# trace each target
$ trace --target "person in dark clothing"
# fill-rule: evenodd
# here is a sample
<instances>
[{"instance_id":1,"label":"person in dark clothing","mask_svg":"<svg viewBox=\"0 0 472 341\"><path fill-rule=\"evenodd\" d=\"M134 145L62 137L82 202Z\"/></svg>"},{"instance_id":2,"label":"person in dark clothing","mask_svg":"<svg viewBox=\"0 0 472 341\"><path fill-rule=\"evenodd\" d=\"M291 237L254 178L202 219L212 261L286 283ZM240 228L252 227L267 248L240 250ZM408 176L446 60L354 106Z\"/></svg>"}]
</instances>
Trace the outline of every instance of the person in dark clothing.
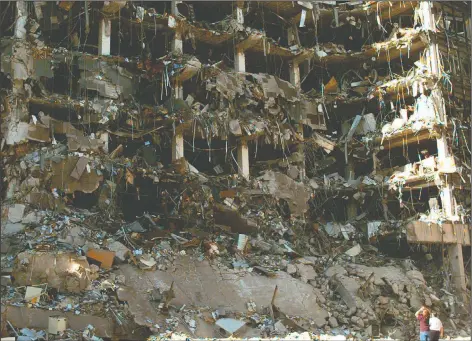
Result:
<instances>
[{"instance_id":1,"label":"person in dark clothing","mask_svg":"<svg viewBox=\"0 0 472 341\"><path fill-rule=\"evenodd\" d=\"M429 323L430 311L424 306L422 306L415 314L415 316L419 322L420 326L420 341L430 341L430 337L429 332L430 332Z\"/></svg>"}]
</instances>

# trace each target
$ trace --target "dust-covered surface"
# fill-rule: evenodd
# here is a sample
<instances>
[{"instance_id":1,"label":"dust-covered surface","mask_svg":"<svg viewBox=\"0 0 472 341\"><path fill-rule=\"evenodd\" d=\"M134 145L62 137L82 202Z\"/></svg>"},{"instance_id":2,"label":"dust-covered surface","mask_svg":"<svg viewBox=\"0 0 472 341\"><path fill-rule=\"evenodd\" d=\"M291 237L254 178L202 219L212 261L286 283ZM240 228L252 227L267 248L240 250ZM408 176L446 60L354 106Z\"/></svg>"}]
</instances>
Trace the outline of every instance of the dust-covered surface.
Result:
<instances>
[{"instance_id":1,"label":"dust-covered surface","mask_svg":"<svg viewBox=\"0 0 472 341\"><path fill-rule=\"evenodd\" d=\"M414 313L424 305L436 313L443 323L445 338L470 341L470 164L470 26L470 4L459 2L225 2L77 2L0 2L0 31L1 207L2 336L28 340L55 338L66 340L145 340L202 338L318 340L417 339L419 331Z\"/></svg>"}]
</instances>

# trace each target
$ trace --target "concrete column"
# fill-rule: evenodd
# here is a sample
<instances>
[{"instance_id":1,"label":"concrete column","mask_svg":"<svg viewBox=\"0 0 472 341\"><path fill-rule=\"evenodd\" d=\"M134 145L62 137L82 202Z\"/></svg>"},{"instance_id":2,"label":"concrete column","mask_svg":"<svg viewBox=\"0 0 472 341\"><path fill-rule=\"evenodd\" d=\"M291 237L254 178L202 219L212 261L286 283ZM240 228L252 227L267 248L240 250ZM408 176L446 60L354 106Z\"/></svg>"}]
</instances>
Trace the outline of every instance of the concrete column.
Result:
<instances>
[{"instance_id":1,"label":"concrete column","mask_svg":"<svg viewBox=\"0 0 472 341\"><path fill-rule=\"evenodd\" d=\"M235 14L236 19L239 24L244 24L243 4L243 3L244 2L238 2Z\"/></svg>"},{"instance_id":2,"label":"concrete column","mask_svg":"<svg viewBox=\"0 0 472 341\"><path fill-rule=\"evenodd\" d=\"M177 31L175 31L174 37L172 41L171 48L172 46L172 51L179 54L183 53L183 43L182 36L181 32Z\"/></svg>"},{"instance_id":3,"label":"concrete column","mask_svg":"<svg viewBox=\"0 0 472 341\"><path fill-rule=\"evenodd\" d=\"M172 160L173 162L180 159L184 157L184 142L183 131L180 129L176 129L175 133L172 140Z\"/></svg>"},{"instance_id":4,"label":"concrete column","mask_svg":"<svg viewBox=\"0 0 472 341\"><path fill-rule=\"evenodd\" d=\"M300 72L299 63L295 62L291 62L290 65L290 83L296 87L299 88L301 84Z\"/></svg>"},{"instance_id":5,"label":"concrete column","mask_svg":"<svg viewBox=\"0 0 472 341\"><path fill-rule=\"evenodd\" d=\"M450 217L454 216L454 202L453 189L451 184L445 184L445 185L441 190L440 194L442 206L442 209L446 216L446 217Z\"/></svg>"},{"instance_id":6,"label":"concrete column","mask_svg":"<svg viewBox=\"0 0 472 341\"><path fill-rule=\"evenodd\" d=\"M182 99L184 98L183 87L181 83L177 82L174 85L174 98L178 99Z\"/></svg>"},{"instance_id":7,"label":"concrete column","mask_svg":"<svg viewBox=\"0 0 472 341\"><path fill-rule=\"evenodd\" d=\"M296 28L296 26L291 26L293 27L288 28L287 32L288 44L290 46L297 44Z\"/></svg>"},{"instance_id":8,"label":"concrete column","mask_svg":"<svg viewBox=\"0 0 472 341\"><path fill-rule=\"evenodd\" d=\"M303 157L302 164L300 165L299 174L299 180L303 182L306 176L306 163L304 149L304 140L303 142L299 142L297 149L298 153L300 153ZM301 137L304 137L303 132L303 125L301 124L300 123L297 129L298 135L299 133Z\"/></svg>"},{"instance_id":9,"label":"concrete column","mask_svg":"<svg viewBox=\"0 0 472 341\"><path fill-rule=\"evenodd\" d=\"M246 178L249 178L249 152L247 142L245 139L240 139L240 143L237 150L238 152L237 156L238 166L238 173L242 176Z\"/></svg>"},{"instance_id":10,"label":"concrete column","mask_svg":"<svg viewBox=\"0 0 472 341\"><path fill-rule=\"evenodd\" d=\"M179 14L179 12L177 6L178 3L181 3L181 1L172 0L171 3L171 14L175 16Z\"/></svg>"},{"instance_id":11,"label":"concrete column","mask_svg":"<svg viewBox=\"0 0 472 341\"><path fill-rule=\"evenodd\" d=\"M99 27L99 39L98 54L101 55L106 56L110 55L111 37L111 20L107 18L103 18L100 20Z\"/></svg>"},{"instance_id":12,"label":"concrete column","mask_svg":"<svg viewBox=\"0 0 472 341\"><path fill-rule=\"evenodd\" d=\"M347 201L346 207L346 211L347 219L349 220L353 219L358 216L357 215L357 207L358 205L355 199L351 197ZM347 166L346 164L345 173L346 173L345 177L346 181L353 179L355 179L354 166L352 161L350 157Z\"/></svg>"},{"instance_id":13,"label":"concrete column","mask_svg":"<svg viewBox=\"0 0 472 341\"><path fill-rule=\"evenodd\" d=\"M181 30L180 32L178 27L175 32L174 37L171 44L172 51L176 53L183 53L183 42ZM171 3L171 13L174 17L179 15L178 7L177 9L177 4L181 2L181 1L172 0Z\"/></svg>"},{"instance_id":14,"label":"concrete column","mask_svg":"<svg viewBox=\"0 0 472 341\"><path fill-rule=\"evenodd\" d=\"M184 157L184 140L183 133L182 129L180 127L176 128L175 133L172 140L172 161L174 161L178 160L183 157ZM174 98L177 99L183 99L183 87L181 83L177 82L174 85Z\"/></svg>"},{"instance_id":15,"label":"concrete column","mask_svg":"<svg viewBox=\"0 0 472 341\"><path fill-rule=\"evenodd\" d=\"M244 72L246 71L245 64L245 54L243 50L237 49L235 52L234 61L235 71L238 72Z\"/></svg>"},{"instance_id":16,"label":"concrete column","mask_svg":"<svg viewBox=\"0 0 472 341\"><path fill-rule=\"evenodd\" d=\"M104 143L103 149L105 153L108 153L109 149L109 133L107 132L102 132L100 135L100 141L101 139Z\"/></svg>"},{"instance_id":17,"label":"concrete column","mask_svg":"<svg viewBox=\"0 0 472 341\"><path fill-rule=\"evenodd\" d=\"M463 255L462 248L462 244L452 244L447 246L449 260L450 264L450 268L452 276L452 281L456 290L460 297L466 298L466 288L465 273Z\"/></svg>"},{"instance_id":18,"label":"concrete column","mask_svg":"<svg viewBox=\"0 0 472 341\"><path fill-rule=\"evenodd\" d=\"M14 33L14 37L17 39L25 39L26 37L26 32L25 25L27 21L27 11L26 2L22 0L16 2L16 18Z\"/></svg>"}]
</instances>

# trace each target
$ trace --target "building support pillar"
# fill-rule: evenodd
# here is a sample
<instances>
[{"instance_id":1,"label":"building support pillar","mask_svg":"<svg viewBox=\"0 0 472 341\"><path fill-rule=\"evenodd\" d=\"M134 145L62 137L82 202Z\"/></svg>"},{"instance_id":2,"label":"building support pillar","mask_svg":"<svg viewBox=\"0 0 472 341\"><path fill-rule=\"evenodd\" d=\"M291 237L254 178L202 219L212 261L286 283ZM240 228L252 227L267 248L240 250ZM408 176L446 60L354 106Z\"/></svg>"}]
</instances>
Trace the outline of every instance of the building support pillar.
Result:
<instances>
[{"instance_id":1,"label":"building support pillar","mask_svg":"<svg viewBox=\"0 0 472 341\"><path fill-rule=\"evenodd\" d=\"M26 2L22 0L16 2L16 19L14 31L14 35L16 39L25 39L26 37L26 30L25 26L27 21L27 15L28 15L27 11Z\"/></svg>"},{"instance_id":2,"label":"building support pillar","mask_svg":"<svg viewBox=\"0 0 472 341\"><path fill-rule=\"evenodd\" d=\"M184 137L182 128L179 125L174 131L174 135L172 139L172 162L176 161L184 157ZM174 53L181 54L183 53L183 44L182 33L177 29L174 34L174 36L171 44L171 48ZM173 86L173 95L174 99L183 99L184 96L182 83L176 81ZM179 13L177 5L180 1L171 0L171 14L176 17Z\"/></svg>"},{"instance_id":3,"label":"building support pillar","mask_svg":"<svg viewBox=\"0 0 472 341\"><path fill-rule=\"evenodd\" d=\"M111 45L111 20L107 18L101 18L99 24L99 36L98 53L99 55L108 56L110 55Z\"/></svg>"},{"instance_id":4,"label":"building support pillar","mask_svg":"<svg viewBox=\"0 0 472 341\"><path fill-rule=\"evenodd\" d=\"M238 173L243 177L247 179L249 178L249 152L248 147L247 140L243 138L241 138L237 150L237 151Z\"/></svg>"},{"instance_id":5,"label":"building support pillar","mask_svg":"<svg viewBox=\"0 0 472 341\"><path fill-rule=\"evenodd\" d=\"M174 135L172 139L172 162L176 161L184 157L184 138L182 129L179 128L175 129Z\"/></svg>"},{"instance_id":6,"label":"building support pillar","mask_svg":"<svg viewBox=\"0 0 472 341\"><path fill-rule=\"evenodd\" d=\"M299 88L301 85L300 71L299 64L298 62L292 61L290 64L290 83L297 88Z\"/></svg>"},{"instance_id":7,"label":"building support pillar","mask_svg":"<svg viewBox=\"0 0 472 341\"><path fill-rule=\"evenodd\" d=\"M171 44L172 50L174 53L181 54L183 53L183 41L181 32L177 30L178 31L175 31L174 37Z\"/></svg>"},{"instance_id":8,"label":"building support pillar","mask_svg":"<svg viewBox=\"0 0 472 341\"><path fill-rule=\"evenodd\" d=\"M451 274L452 278L452 282L459 296L460 297L466 299L466 290L465 272L463 255L462 244L452 244L447 246L448 255Z\"/></svg>"},{"instance_id":9,"label":"building support pillar","mask_svg":"<svg viewBox=\"0 0 472 341\"><path fill-rule=\"evenodd\" d=\"M244 72L246 71L246 67L245 54L244 50L240 49L236 49L234 59L234 63L235 71L238 72Z\"/></svg>"},{"instance_id":10,"label":"building support pillar","mask_svg":"<svg viewBox=\"0 0 472 341\"><path fill-rule=\"evenodd\" d=\"M448 253L453 285L457 292L462 298L466 299L466 288L464 263L461 244L448 245ZM449 219L453 217L455 210L453 187L446 176L442 176L441 200L443 212ZM427 63L430 70L431 74L441 77L441 64L439 56L439 50L435 34L429 34L430 38L430 42L426 51ZM437 32L436 23L436 19L433 13L433 1L424 1L420 3L420 11L423 27L431 32ZM443 129L441 135L437 140L438 158L439 163L447 158L452 156L447 140L446 129ZM438 87L432 90L431 95L437 106L439 118L444 122L447 128L447 118L444 100L441 90Z\"/></svg>"},{"instance_id":11,"label":"building support pillar","mask_svg":"<svg viewBox=\"0 0 472 341\"><path fill-rule=\"evenodd\" d=\"M350 197L347 199L346 210L347 220L351 220L357 217L357 209L358 205L356 200L354 198ZM345 177L346 181L352 180L355 179L354 166L352 160L352 158L349 158L348 164L346 165L345 172Z\"/></svg>"},{"instance_id":12,"label":"building support pillar","mask_svg":"<svg viewBox=\"0 0 472 341\"><path fill-rule=\"evenodd\" d=\"M100 141L101 139L104 143L103 148L104 152L108 154L109 148L109 133L105 131L100 133Z\"/></svg>"}]
</instances>

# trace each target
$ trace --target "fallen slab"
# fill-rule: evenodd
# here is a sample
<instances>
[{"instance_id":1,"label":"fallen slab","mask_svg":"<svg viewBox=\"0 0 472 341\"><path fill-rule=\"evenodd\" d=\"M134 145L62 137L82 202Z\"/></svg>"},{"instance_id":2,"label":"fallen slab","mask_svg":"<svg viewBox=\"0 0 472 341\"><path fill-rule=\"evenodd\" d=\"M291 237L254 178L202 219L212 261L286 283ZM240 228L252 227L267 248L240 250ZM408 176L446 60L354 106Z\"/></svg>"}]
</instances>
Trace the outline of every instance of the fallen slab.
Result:
<instances>
[{"instance_id":1,"label":"fallen slab","mask_svg":"<svg viewBox=\"0 0 472 341\"><path fill-rule=\"evenodd\" d=\"M128 278L126 284L144 297L149 296L146 292L149 288L149 283L154 283L160 290L168 290L173 280L175 296L173 304L178 305L182 304L198 306L209 306L215 308L223 307L228 310L246 312L247 310L246 303L251 300L258 306L269 306L275 286L279 286L275 304L284 314L315 320L316 325L321 326L327 324L328 313L318 305L316 296L312 286L292 277L285 272L277 272L275 279L250 273L243 274L238 272L232 273L230 269L223 271L215 266L211 266L207 261L200 262L187 256L182 256L175 259L175 271L171 273L160 271L147 272L141 271L130 265L123 265L114 273L124 275Z\"/></svg>"}]
</instances>

